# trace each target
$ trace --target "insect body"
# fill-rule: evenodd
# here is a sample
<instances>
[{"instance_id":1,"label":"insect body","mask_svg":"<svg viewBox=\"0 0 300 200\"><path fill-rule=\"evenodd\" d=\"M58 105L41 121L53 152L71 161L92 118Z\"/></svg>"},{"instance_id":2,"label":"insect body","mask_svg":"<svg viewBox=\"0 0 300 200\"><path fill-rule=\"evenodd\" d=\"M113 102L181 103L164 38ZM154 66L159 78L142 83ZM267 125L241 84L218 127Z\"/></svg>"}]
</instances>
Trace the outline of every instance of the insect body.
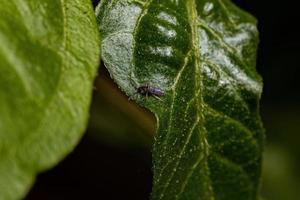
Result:
<instances>
[{"instance_id":1,"label":"insect body","mask_svg":"<svg viewBox=\"0 0 300 200\"><path fill-rule=\"evenodd\" d=\"M148 84L144 84L146 85L143 85L137 88L137 93L139 93L139 94L148 96L161 97L165 95L165 94L160 88L152 86Z\"/></svg>"}]
</instances>

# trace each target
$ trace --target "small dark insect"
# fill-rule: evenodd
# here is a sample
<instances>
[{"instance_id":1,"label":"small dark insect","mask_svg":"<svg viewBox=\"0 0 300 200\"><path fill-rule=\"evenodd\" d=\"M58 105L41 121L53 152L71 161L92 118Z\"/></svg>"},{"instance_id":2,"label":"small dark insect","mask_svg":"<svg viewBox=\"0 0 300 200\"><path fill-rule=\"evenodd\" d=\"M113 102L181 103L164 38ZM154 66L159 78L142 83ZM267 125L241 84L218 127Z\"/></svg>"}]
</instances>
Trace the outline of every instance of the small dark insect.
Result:
<instances>
[{"instance_id":1,"label":"small dark insect","mask_svg":"<svg viewBox=\"0 0 300 200\"><path fill-rule=\"evenodd\" d=\"M146 85L143 85L137 88L137 93L141 94L142 95L148 96L161 97L165 95L166 94L162 91L163 90L157 87L153 86L152 86L148 84L144 84Z\"/></svg>"}]
</instances>

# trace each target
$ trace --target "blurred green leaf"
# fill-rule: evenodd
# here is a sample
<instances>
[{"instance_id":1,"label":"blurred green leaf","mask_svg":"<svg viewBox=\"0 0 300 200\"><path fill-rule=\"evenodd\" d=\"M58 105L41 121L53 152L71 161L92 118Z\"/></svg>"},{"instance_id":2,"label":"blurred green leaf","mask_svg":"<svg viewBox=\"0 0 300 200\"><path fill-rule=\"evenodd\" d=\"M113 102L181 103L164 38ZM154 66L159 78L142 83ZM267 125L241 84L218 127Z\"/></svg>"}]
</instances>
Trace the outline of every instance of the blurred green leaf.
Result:
<instances>
[{"instance_id":1,"label":"blurred green leaf","mask_svg":"<svg viewBox=\"0 0 300 200\"><path fill-rule=\"evenodd\" d=\"M266 200L294 200L298 199L300 193L299 188L298 170L295 166L295 159L293 154L286 149L283 148L278 145L272 144L268 145L264 154L263 177L263 194Z\"/></svg>"},{"instance_id":2,"label":"blurred green leaf","mask_svg":"<svg viewBox=\"0 0 300 200\"><path fill-rule=\"evenodd\" d=\"M262 193L266 200L298 200L300 195L300 178L299 166L300 162L300 151L299 147L300 143L299 131L300 113L300 108L298 104L292 103L276 104L269 102L262 107L262 114L267 136L267 143L264 155Z\"/></svg>"},{"instance_id":3,"label":"blurred green leaf","mask_svg":"<svg viewBox=\"0 0 300 200\"><path fill-rule=\"evenodd\" d=\"M71 151L81 137L86 125L93 81L99 61L99 35L92 6L90 0L29 0L25 1L21 0L8 1L0 0L0 135L0 200L20 199L25 193L33 182L36 173L51 167L64 157L67 153Z\"/></svg>"},{"instance_id":4,"label":"blurred green leaf","mask_svg":"<svg viewBox=\"0 0 300 200\"><path fill-rule=\"evenodd\" d=\"M253 17L237 8L229 0L206 0L202 1L188 0L167 0L163 1L155 0L121 0L117 1L103 0L97 8L96 13L102 36L102 57L111 75L123 91L129 96L143 106L150 109L156 116L158 124L156 138L153 151L154 171L153 199L209 199L232 200L236 199L251 200L258 199L258 189L260 184L261 164L261 157L263 145L263 131L258 111L258 104L262 88L261 78L255 71L257 39L256 21ZM152 88L149 97L137 92L137 88L149 84ZM152 90L162 90L165 94L159 100L151 95Z\"/></svg>"}]
</instances>

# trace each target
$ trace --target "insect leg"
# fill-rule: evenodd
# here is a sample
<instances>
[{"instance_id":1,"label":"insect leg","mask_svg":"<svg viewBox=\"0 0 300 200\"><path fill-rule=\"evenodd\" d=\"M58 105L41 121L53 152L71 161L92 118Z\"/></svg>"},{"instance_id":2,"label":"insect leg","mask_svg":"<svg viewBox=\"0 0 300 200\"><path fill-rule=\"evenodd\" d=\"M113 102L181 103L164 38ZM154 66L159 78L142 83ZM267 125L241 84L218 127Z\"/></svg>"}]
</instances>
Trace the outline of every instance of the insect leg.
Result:
<instances>
[{"instance_id":1,"label":"insect leg","mask_svg":"<svg viewBox=\"0 0 300 200\"><path fill-rule=\"evenodd\" d=\"M155 95L153 95L153 97L160 101L161 101L163 100L159 97Z\"/></svg>"}]
</instances>

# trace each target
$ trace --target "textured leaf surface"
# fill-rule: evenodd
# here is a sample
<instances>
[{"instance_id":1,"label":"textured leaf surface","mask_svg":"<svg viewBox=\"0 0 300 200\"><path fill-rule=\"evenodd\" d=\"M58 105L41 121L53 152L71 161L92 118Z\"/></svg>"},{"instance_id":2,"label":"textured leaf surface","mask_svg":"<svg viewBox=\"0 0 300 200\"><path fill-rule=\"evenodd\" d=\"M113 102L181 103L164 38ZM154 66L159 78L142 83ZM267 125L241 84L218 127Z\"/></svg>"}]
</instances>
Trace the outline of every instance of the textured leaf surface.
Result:
<instances>
[{"instance_id":1,"label":"textured leaf surface","mask_svg":"<svg viewBox=\"0 0 300 200\"><path fill-rule=\"evenodd\" d=\"M89 0L16 0L10 1L0 0L0 130L0 200L20 199L29 188L33 181L36 173L52 166L64 157L67 153L71 151L80 138L85 129L92 88L92 84L98 64L99 50L99 36L93 9Z\"/></svg>"},{"instance_id":2,"label":"textured leaf surface","mask_svg":"<svg viewBox=\"0 0 300 200\"><path fill-rule=\"evenodd\" d=\"M96 10L97 18L102 33L102 57L111 75L121 88L128 95L142 105L150 109L157 117L157 131L153 150L154 178L152 199L219 200L254 200L258 198L258 192L260 183L261 157L263 142L263 131L258 112L258 104L262 88L261 77L255 72L256 52L258 37L255 18L235 7L229 0L103 0ZM160 100L140 94L136 94L136 88L146 84L160 89L166 93Z\"/></svg>"}]
</instances>

